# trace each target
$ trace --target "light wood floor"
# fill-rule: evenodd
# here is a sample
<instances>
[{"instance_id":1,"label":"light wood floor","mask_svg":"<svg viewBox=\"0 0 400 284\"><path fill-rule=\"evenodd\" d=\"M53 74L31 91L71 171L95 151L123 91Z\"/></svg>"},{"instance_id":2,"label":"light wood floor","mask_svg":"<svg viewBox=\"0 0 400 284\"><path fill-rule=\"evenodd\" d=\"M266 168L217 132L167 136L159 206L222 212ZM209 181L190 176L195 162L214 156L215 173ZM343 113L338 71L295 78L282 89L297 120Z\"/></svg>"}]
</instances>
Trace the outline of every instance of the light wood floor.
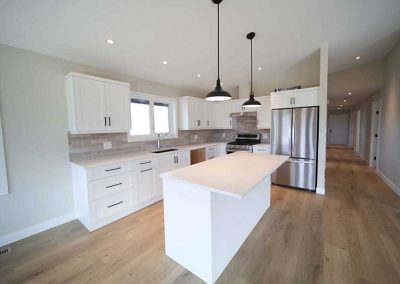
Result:
<instances>
[{"instance_id":1,"label":"light wood floor","mask_svg":"<svg viewBox=\"0 0 400 284\"><path fill-rule=\"evenodd\" d=\"M272 205L221 276L217 283L400 283L400 200L366 164L349 149L341 148L330 148L328 152L327 197L300 191L274 187L272 191ZM139 212L92 233L88 233L77 220L13 244L11 253L0 257L0 283L162 283L203 283L198 278L164 255L162 202Z\"/></svg>"}]
</instances>

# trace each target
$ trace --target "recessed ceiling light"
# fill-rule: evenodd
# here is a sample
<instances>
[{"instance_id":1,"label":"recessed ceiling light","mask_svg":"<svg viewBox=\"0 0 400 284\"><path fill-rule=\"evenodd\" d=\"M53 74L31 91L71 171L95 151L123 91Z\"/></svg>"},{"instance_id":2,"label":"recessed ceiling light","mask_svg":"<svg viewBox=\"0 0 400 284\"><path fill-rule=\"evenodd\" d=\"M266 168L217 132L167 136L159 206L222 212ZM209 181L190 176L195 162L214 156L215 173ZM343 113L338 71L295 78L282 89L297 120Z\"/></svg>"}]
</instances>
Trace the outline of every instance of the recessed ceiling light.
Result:
<instances>
[{"instance_id":1,"label":"recessed ceiling light","mask_svg":"<svg viewBox=\"0 0 400 284\"><path fill-rule=\"evenodd\" d=\"M349 91L348 95L352 95L351 91L350 93Z\"/></svg>"},{"instance_id":2,"label":"recessed ceiling light","mask_svg":"<svg viewBox=\"0 0 400 284\"><path fill-rule=\"evenodd\" d=\"M199 74L197 74L197 78L200 78L202 76Z\"/></svg>"},{"instance_id":3,"label":"recessed ceiling light","mask_svg":"<svg viewBox=\"0 0 400 284\"><path fill-rule=\"evenodd\" d=\"M358 56L354 59L358 60L362 57Z\"/></svg>"},{"instance_id":4,"label":"recessed ceiling light","mask_svg":"<svg viewBox=\"0 0 400 284\"><path fill-rule=\"evenodd\" d=\"M344 100L344 103L348 102L346 101L348 100Z\"/></svg>"},{"instance_id":5,"label":"recessed ceiling light","mask_svg":"<svg viewBox=\"0 0 400 284\"><path fill-rule=\"evenodd\" d=\"M258 67L258 70L261 71L262 69L262 67Z\"/></svg>"},{"instance_id":6,"label":"recessed ceiling light","mask_svg":"<svg viewBox=\"0 0 400 284\"><path fill-rule=\"evenodd\" d=\"M169 64L168 63L168 62L164 60L162 63L165 65Z\"/></svg>"},{"instance_id":7,"label":"recessed ceiling light","mask_svg":"<svg viewBox=\"0 0 400 284\"><path fill-rule=\"evenodd\" d=\"M221 87L223 84L223 82L221 82Z\"/></svg>"},{"instance_id":8,"label":"recessed ceiling light","mask_svg":"<svg viewBox=\"0 0 400 284\"><path fill-rule=\"evenodd\" d=\"M340 106L341 107L343 107L342 103Z\"/></svg>"},{"instance_id":9,"label":"recessed ceiling light","mask_svg":"<svg viewBox=\"0 0 400 284\"><path fill-rule=\"evenodd\" d=\"M111 39L107 39L106 42L107 44L111 45L115 44L115 41Z\"/></svg>"}]
</instances>

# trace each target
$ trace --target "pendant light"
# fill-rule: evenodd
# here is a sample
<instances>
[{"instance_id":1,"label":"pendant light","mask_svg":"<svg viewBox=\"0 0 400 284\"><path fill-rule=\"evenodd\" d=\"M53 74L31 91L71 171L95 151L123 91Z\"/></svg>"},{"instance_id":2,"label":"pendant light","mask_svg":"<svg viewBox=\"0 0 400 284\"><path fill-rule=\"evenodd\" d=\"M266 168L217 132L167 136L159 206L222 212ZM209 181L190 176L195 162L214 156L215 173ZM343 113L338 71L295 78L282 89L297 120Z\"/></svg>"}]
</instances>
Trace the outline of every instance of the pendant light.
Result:
<instances>
[{"instance_id":1,"label":"pendant light","mask_svg":"<svg viewBox=\"0 0 400 284\"><path fill-rule=\"evenodd\" d=\"M249 32L246 37L251 41L251 86L250 91L249 100L243 103L242 107L245 108L256 108L261 106L261 103L256 100L255 100L254 96L253 87L253 47L252 40L254 39L255 35L255 33L253 32Z\"/></svg>"},{"instance_id":2,"label":"pendant light","mask_svg":"<svg viewBox=\"0 0 400 284\"><path fill-rule=\"evenodd\" d=\"M217 8L217 13L218 39L218 45L217 43L218 49L218 76L215 89L208 94L206 98L206 100L211 101L224 101L231 100L231 95L227 92L223 90L222 89L220 81L219 70L219 4L223 1L221 0L212 0L213 4L217 4L218 10Z\"/></svg>"}]
</instances>

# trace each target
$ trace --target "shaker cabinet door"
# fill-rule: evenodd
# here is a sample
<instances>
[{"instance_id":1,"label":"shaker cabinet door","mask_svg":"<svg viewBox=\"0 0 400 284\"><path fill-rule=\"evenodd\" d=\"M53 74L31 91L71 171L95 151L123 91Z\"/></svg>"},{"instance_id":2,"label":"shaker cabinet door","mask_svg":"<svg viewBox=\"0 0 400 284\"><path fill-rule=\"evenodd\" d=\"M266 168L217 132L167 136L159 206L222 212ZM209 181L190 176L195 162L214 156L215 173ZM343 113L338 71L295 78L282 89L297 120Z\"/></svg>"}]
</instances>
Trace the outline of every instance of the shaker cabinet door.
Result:
<instances>
[{"instance_id":1,"label":"shaker cabinet door","mask_svg":"<svg viewBox=\"0 0 400 284\"><path fill-rule=\"evenodd\" d=\"M75 78L74 86L75 98L76 128L78 132L89 132L103 131L107 126L105 111L106 110L105 85L103 82L99 81L82 78Z\"/></svg>"}]
</instances>

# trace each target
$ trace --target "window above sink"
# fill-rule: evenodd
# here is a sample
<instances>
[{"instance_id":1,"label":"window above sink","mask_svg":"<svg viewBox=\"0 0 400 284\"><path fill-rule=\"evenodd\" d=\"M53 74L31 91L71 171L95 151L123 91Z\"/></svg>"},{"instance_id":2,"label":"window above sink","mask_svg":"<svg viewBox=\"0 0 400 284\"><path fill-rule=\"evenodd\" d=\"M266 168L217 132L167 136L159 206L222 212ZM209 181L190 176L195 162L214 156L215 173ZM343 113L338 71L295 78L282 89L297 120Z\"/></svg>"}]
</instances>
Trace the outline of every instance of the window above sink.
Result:
<instances>
[{"instance_id":1,"label":"window above sink","mask_svg":"<svg viewBox=\"0 0 400 284\"><path fill-rule=\"evenodd\" d=\"M175 98L154 95L134 92L131 97L131 129L128 135L128 141L131 142L151 140L157 140L157 134L161 133L165 139L173 138L177 138L177 99Z\"/></svg>"}]
</instances>

